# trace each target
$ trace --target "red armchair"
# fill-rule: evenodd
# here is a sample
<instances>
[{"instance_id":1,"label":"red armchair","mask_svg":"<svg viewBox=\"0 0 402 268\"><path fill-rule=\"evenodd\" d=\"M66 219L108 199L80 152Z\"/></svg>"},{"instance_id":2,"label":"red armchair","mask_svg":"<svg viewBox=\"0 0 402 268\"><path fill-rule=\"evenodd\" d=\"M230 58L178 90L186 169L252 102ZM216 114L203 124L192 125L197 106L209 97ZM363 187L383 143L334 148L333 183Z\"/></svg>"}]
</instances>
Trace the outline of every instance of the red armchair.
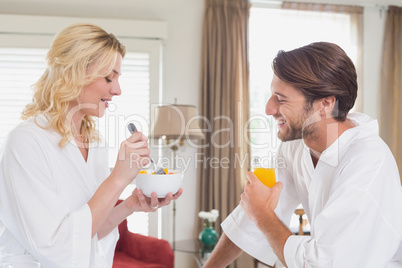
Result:
<instances>
[{"instance_id":1,"label":"red armchair","mask_svg":"<svg viewBox=\"0 0 402 268\"><path fill-rule=\"evenodd\" d=\"M133 233L128 230L127 225L127 220L125 220L118 226L120 237L116 245L113 268L174 268L174 255L170 244L165 240Z\"/></svg>"}]
</instances>

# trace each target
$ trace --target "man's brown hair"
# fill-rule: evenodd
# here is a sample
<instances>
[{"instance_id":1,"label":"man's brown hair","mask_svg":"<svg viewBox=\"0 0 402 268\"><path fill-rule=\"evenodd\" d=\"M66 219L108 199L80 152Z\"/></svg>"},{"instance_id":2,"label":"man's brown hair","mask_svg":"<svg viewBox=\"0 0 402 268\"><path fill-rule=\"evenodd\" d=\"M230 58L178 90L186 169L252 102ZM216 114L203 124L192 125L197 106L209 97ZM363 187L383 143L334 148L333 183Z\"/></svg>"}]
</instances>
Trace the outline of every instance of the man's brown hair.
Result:
<instances>
[{"instance_id":1,"label":"man's brown hair","mask_svg":"<svg viewBox=\"0 0 402 268\"><path fill-rule=\"evenodd\" d=\"M283 81L293 86L302 92L306 99L307 105L311 106L314 101L330 96L334 96L337 101L335 108L332 115L337 121L344 121L349 111L354 105L357 95L357 76L355 66L344 50L337 45L332 43L322 42L317 42L287 52L283 51L279 51L273 62L273 69L276 76Z\"/></svg>"}]
</instances>

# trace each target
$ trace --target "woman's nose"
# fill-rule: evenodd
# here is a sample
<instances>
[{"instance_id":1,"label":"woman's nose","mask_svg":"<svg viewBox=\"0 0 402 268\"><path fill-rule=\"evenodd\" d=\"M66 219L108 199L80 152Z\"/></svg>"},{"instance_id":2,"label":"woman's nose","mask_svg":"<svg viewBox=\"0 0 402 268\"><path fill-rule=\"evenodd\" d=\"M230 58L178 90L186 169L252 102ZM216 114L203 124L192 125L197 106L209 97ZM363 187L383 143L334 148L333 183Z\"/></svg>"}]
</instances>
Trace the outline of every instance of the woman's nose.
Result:
<instances>
[{"instance_id":1,"label":"woman's nose","mask_svg":"<svg viewBox=\"0 0 402 268\"><path fill-rule=\"evenodd\" d=\"M119 82L116 82L114 86L113 86L111 90L111 94L119 96L117 95L121 95L122 92L120 86Z\"/></svg>"},{"instance_id":2,"label":"woman's nose","mask_svg":"<svg viewBox=\"0 0 402 268\"><path fill-rule=\"evenodd\" d=\"M269 98L267 103L266 105L266 109L265 111L267 115L274 115L278 113L279 111L279 103L276 96L275 97L274 95Z\"/></svg>"}]
</instances>

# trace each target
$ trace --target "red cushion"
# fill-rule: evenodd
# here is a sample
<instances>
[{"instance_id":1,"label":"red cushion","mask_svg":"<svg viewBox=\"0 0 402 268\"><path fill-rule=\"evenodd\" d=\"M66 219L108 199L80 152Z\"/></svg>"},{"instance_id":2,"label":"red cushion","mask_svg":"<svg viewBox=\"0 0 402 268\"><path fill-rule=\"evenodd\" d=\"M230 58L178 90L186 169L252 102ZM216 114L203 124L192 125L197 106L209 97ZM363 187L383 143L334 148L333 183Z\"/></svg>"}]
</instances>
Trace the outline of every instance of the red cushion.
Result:
<instances>
[{"instance_id":1,"label":"red cushion","mask_svg":"<svg viewBox=\"0 0 402 268\"><path fill-rule=\"evenodd\" d=\"M115 252L115 255L113 264L113 268L163 268L167 267L165 265L148 263L135 259L126 254L122 252Z\"/></svg>"},{"instance_id":2,"label":"red cushion","mask_svg":"<svg viewBox=\"0 0 402 268\"><path fill-rule=\"evenodd\" d=\"M118 241L117 242L116 247L116 251L122 251L122 242L124 240L120 238L124 237L127 234L128 230L127 224L127 220L125 219L119 224L118 228L119 232L119 236L120 236Z\"/></svg>"},{"instance_id":3,"label":"red cushion","mask_svg":"<svg viewBox=\"0 0 402 268\"><path fill-rule=\"evenodd\" d=\"M138 234L130 232L127 227L127 220L123 220L119 225L119 231L120 237L116 246L113 267L114 268L174 268L174 255L171 247L168 241Z\"/></svg>"}]
</instances>

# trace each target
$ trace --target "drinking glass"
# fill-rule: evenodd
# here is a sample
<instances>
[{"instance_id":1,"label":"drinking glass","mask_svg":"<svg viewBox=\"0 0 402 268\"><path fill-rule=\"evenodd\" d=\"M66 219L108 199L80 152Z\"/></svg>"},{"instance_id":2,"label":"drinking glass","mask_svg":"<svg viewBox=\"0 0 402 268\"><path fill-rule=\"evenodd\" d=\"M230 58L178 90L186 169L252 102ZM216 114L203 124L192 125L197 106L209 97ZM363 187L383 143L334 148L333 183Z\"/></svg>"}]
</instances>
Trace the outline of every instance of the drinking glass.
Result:
<instances>
[{"instance_id":1,"label":"drinking glass","mask_svg":"<svg viewBox=\"0 0 402 268\"><path fill-rule=\"evenodd\" d=\"M276 169L272 168L256 167L258 168L254 168L254 173L261 182L265 185L270 188L274 186L276 183L275 170Z\"/></svg>"},{"instance_id":2,"label":"drinking glass","mask_svg":"<svg viewBox=\"0 0 402 268\"><path fill-rule=\"evenodd\" d=\"M274 186L276 183L275 170L274 165L274 161L270 161L269 163L261 162L258 159L253 162L253 167L254 165L253 171L254 173L261 182L265 185L270 188Z\"/></svg>"}]
</instances>

